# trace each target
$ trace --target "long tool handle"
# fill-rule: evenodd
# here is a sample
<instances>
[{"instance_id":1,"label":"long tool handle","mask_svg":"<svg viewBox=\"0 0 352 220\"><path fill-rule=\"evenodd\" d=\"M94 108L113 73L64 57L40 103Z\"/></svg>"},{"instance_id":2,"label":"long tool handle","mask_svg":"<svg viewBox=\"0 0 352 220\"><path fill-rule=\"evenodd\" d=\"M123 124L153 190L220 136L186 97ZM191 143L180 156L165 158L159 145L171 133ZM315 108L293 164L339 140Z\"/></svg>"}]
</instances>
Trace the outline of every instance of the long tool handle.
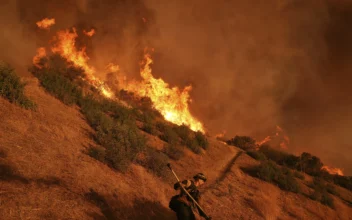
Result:
<instances>
[{"instance_id":1,"label":"long tool handle","mask_svg":"<svg viewBox=\"0 0 352 220\"><path fill-rule=\"evenodd\" d=\"M193 201L204 214L207 217L205 218L209 218L205 213L201 207L197 202L188 192L183 186L176 174L171 167L171 165L169 162L167 165L174 175L179 183L180 183L180 185L183 190Z\"/></svg>"}]
</instances>

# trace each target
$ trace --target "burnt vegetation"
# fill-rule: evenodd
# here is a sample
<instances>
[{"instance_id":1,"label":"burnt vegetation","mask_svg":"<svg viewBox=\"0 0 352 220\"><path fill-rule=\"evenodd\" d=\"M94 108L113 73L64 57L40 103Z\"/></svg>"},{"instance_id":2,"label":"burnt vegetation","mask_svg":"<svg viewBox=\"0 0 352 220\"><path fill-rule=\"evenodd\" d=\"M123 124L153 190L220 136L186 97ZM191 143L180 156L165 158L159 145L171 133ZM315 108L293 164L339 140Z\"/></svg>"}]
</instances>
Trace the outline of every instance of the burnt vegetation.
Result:
<instances>
[{"instance_id":1,"label":"burnt vegetation","mask_svg":"<svg viewBox=\"0 0 352 220\"><path fill-rule=\"evenodd\" d=\"M304 152L299 156L293 155L273 148L267 145L257 146L253 138L246 136L236 136L230 140L226 141L226 143L238 147L246 151L249 156L261 162L260 165L250 168L245 168L244 171L255 177L259 178L265 181L273 183L279 186L281 189L297 193L301 192L297 179L305 180L304 173L308 174L314 177L314 181L309 186L313 189L313 193L307 196L308 197L332 208L334 208L334 204L330 194L337 196L339 196L339 194L333 185L334 184L338 185L352 191L352 177L345 176L333 175L322 169L323 165L322 161L317 157L306 152Z\"/></svg>"},{"instance_id":2,"label":"burnt vegetation","mask_svg":"<svg viewBox=\"0 0 352 220\"><path fill-rule=\"evenodd\" d=\"M169 159L178 160L183 156L183 150L181 145L185 145L196 153L201 153L201 149L207 149L208 142L205 136L199 132L194 132L184 125L179 126L166 122L160 114L152 106L150 98L139 98L130 93L123 90L115 93L118 98L127 104L121 103L107 99L100 95L96 89L87 83L84 79L84 71L76 68L59 56L55 55L41 60L41 68L34 66L29 69L39 80L41 85L49 93L67 105L77 105L90 126L95 130L93 137L97 145L89 147L87 154L117 170L122 172L126 171L131 163L137 163L143 166L158 176L167 178L165 171L165 166ZM144 134L141 130L152 135L157 136L166 143L163 151L158 151L147 145L147 140Z\"/></svg>"},{"instance_id":3,"label":"burnt vegetation","mask_svg":"<svg viewBox=\"0 0 352 220\"><path fill-rule=\"evenodd\" d=\"M19 76L17 76L13 68L7 64L0 61L0 96L8 100L12 103L16 104L22 107L22 108L35 110L37 105L24 94L25 83L21 82L21 80Z\"/></svg>"}]
</instances>

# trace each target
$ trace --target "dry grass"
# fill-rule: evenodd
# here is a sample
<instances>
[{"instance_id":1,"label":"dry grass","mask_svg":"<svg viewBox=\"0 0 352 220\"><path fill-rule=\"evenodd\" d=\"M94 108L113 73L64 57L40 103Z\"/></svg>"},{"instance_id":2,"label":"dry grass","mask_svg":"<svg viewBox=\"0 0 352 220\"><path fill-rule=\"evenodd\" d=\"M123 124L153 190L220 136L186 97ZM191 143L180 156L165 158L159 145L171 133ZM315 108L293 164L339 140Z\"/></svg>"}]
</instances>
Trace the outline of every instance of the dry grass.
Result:
<instances>
[{"instance_id":1,"label":"dry grass","mask_svg":"<svg viewBox=\"0 0 352 220\"><path fill-rule=\"evenodd\" d=\"M165 181L138 165L132 165L125 174L114 171L106 165L90 157L86 154L88 147L94 144L91 138L92 131L77 108L69 107L47 94L39 87L36 80L29 79L29 84L26 88L27 95L31 96L38 105L37 112L27 111L0 98L0 153L0 164L9 167L9 172L15 179L0 180L0 213L1 219L106 219L110 218L123 219L174 219L174 214L168 208L168 200L176 193L171 187L174 180ZM234 147L225 145L220 142L210 139L209 149L200 155L193 154L189 149L184 149L185 156L176 162L172 162L173 167L181 179L191 178L196 172L204 172L209 178L203 190L202 204L209 215L216 219L274 219L278 216L282 219L293 219L292 213L296 214L297 218L308 219L348 219L352 214L352 208L335 196L336 210L328 208L301 195L290 193L283 193L278 187L249 176L242 172L240 166L251 166L257 162L243 153L228 170L222 181L216 182L239 150ZM152 136L148 136L148 143L160 151L165 143Z\"/></svg>"}]
</instances>

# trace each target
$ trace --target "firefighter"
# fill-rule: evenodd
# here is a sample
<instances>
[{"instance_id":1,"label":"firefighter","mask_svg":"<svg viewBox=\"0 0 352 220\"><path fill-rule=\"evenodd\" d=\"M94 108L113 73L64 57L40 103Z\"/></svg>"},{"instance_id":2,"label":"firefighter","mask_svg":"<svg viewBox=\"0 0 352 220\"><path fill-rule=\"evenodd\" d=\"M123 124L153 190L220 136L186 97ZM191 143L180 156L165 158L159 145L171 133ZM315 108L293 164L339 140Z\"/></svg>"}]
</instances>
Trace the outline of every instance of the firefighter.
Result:
<instances>
[{"instance_id":1,"label":"firefighter","mask_svg":"<svg viewBox=\"0 0 352 220\"><path fill-rule=\"evenodd\" d=\"M193 198L198 203L200 199L200 193L198 187L202 186L207 180L203 173L198 173L192 178L195 180L185 180L181 182L174 183L174 190L181 190L178 195L172 197L169 207L176 212L177 218L179 220L196 220L194 212L198 212L200 216L204 217L205 219L210 220L212 217L207 217L197 205L193 201L182 189L181 183L183 187Z\"/></svg>"}]
</instances>

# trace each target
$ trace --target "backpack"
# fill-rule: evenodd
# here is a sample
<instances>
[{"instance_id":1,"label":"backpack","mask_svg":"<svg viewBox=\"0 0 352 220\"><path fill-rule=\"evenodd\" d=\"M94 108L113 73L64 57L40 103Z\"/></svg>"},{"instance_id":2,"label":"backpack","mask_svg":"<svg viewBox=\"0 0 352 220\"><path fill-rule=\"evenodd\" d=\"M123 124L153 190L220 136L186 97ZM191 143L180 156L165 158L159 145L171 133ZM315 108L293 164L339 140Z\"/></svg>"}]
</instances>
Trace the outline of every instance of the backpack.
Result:
<instances>
[{"instance_id":1,"label":"backpack","mask_svg":"<svg viewBox=\"0 0 352 220\"><path fill-rule=\"evenodd\" d=\"M181 195L176 195L172 197L169 203L169 208L174 211L177 212L179 207L180 201L178 200L180 196Z\"/></svg>"}]
</instances>

